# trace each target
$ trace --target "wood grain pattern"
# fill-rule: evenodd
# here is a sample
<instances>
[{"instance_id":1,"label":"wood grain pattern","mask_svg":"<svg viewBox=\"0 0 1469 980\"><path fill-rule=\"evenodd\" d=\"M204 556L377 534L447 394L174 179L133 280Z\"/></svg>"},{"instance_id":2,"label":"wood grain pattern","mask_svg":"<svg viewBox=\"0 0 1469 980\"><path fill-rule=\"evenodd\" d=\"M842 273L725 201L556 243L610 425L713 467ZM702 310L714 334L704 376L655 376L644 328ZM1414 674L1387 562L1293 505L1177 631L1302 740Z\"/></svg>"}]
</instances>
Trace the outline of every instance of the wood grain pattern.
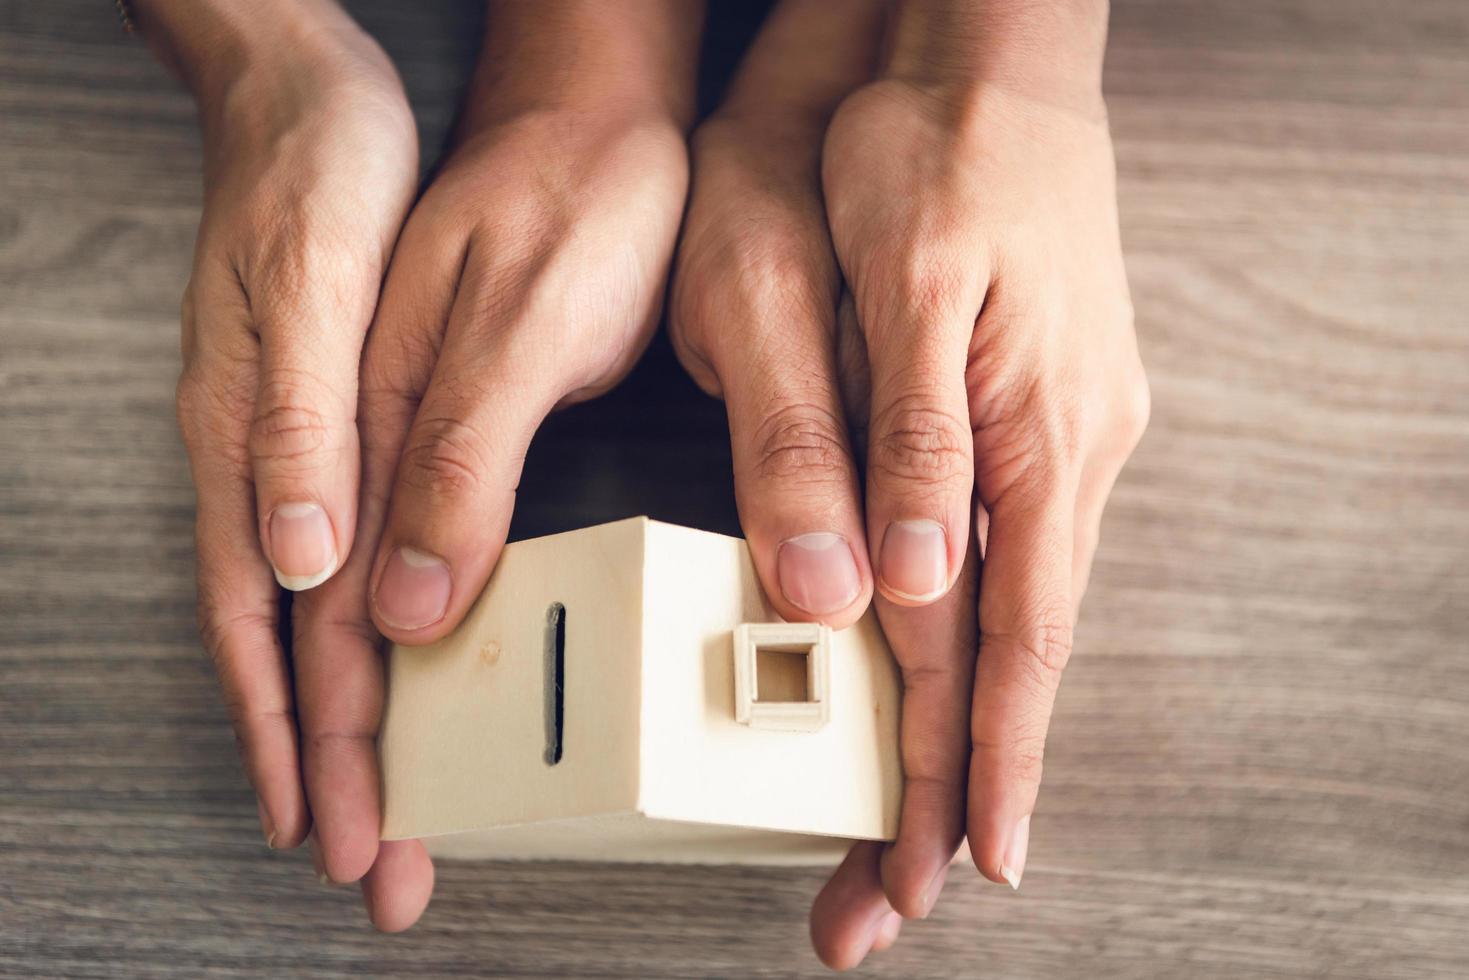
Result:
<instances>
[{"instance_id":1,"label":"wood grain pattern","mask_svg":"<svg viewBox=\"0 0 1469 980\"><path fill-rule=\"evenodd\" d=\"M873 976L1461 978L1469 974L1469 176L1469 7L1459 0L1382 4L1372 0L1118 0L1107 80L1118 148L1124 233L1155 406L1153 427L1114 495L1073 664L1060 700L1024 891L1017 894L956 873L937 912L864 969ZM94 0L0 0L0 704L0 975L85 977L820 976L803 924L821 875L803 871L445 864L434 903L418 929L393 939L369 932L352 891L316 887L305 853L267 853L192 621L191 492L172 418L178 306L198 214L198 149L190 103ZM698 397L659 347L628 384L596 407L557 417L534 446L516 534L524 536L636 513L732 531L722 408ZM409 82L431 158L473 54L469 2L353 4L387 43Z\"/></svg>"}]
</instances>

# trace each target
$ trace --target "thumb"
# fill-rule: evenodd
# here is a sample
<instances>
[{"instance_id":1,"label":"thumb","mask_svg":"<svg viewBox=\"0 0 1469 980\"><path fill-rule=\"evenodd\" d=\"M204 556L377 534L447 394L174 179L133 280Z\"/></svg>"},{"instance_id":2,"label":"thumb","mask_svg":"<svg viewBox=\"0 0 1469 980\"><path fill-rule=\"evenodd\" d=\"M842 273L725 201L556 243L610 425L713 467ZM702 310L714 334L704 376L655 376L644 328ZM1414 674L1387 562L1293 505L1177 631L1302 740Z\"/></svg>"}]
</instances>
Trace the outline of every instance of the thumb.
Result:
<instances>
[{"instance_id":1,"label":"thumb","mask_svg":"<svg viewBox=\"0 0 1469 980\"><path fill-rule=\"evenodd\" d=\"M376 271L370 269L342 288L324 275L301 271L299 283L287 284L282 276L269 276L270 286L253 291L249 298L260 347L259 382L248 440L262 546L282 587L295 591L313 588L332 576L350 551L355 524L359 473L359 450L356 424L357 372L362 344L379 289Z\"/></svg>"},{"instance_id":2,"label":"thumb","mask_svg":"<svg viewBox=\"0 0 1469 980\"><path fill-rule=\"evenodd\" d=\"M460 622L487 583L507 537L521 471L529 444L540 423L569 388L558 362L556 346L545 344L535 332L519 325L468 323L477 312L475 299L461 294L455 305L436 366L404 440L369 588L373 618L383 635L396 642L417 645L442 639Z\"/></svg>"}]
</instances>

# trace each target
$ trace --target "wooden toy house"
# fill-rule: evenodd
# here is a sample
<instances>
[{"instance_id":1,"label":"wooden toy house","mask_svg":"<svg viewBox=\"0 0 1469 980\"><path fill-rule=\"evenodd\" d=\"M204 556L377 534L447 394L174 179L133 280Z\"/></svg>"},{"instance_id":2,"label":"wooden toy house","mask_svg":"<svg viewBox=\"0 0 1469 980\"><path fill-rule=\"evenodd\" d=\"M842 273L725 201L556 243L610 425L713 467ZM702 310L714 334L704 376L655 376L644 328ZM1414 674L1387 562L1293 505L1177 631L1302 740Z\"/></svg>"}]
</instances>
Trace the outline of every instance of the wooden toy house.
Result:
<instances>
[{"instance_id":1,"label":"wooden toy house","mask_svg":"<svg viewBox=\"0 0 1469 980\"><path fill-rule=\"evenodd\" d=\"M459 629L436 645L390 650L388 700L380 741L384 794L384 839L425 838L435 855L470 858L727 863L828 863L841 855L851 839L892 839L896 832L901 780L898 746L900 683L890 652L872 613L846 630L781 622L765 599L743 540L637 518L508 545L487 588Z\"/></svg>"}]
</instances>

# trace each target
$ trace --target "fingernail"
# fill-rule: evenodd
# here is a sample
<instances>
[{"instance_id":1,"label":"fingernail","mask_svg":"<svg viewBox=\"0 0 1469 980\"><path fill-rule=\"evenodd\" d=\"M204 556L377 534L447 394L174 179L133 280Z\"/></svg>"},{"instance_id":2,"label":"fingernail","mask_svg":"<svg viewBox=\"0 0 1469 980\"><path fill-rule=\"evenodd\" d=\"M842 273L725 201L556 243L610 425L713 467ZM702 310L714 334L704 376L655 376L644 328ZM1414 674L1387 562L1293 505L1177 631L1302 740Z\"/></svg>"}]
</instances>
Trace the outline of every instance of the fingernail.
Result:
<instances>
[{"instance_id":1,"label":"fingernail","mask_svg":"<svg viewBox=\"0 0 1469 980\"><path fill-rule=\"evenodd\" d=\"M835 533L813 532L790 538L780 544L777 554L777 573L782 594L792 604L806 612L817 615L840 611L854 602L861 590L860 575L850 546L845 538Z\"/></svg>"},{"instance_id":2,"label":"fingernail","mask_svg":"<svg viewBox=\"0 0 1469 980\"><path fill-rule=\"evenodd\" d=\"M883 920L879 928L872 947L874 951L885 951L893 946L898 938L902 925L902 917L896 912L890 912Z\"/></svg>"},{"instance_id":3,"label":"fingernail","mask_svg":"<svg viewBox=\"0 0 1469 980\"><path fill-rule=\"evenodd\" d=\"M329 886L334 884L327 873L322 850L314 828L308 838L314 871L318 880L321 884Z\"/></svg>"},{"instance_id":4,"label":"fingernail","mask_svg":"<svg viewBox=\"0 0 1469 980\"><path fill-rule=\"evenodd\" d=\"M262 833L268 848L274 849L274 841L277 834L277 830L262 800L257 797L257 810Z\"/></svg>"},{"instance_id":5,"label":"fingernail","mask_svg":"<svg viewBox=\"0 0 1469 980\"><path fill-rule=\"evenodd\" d=\"M999 870L1001 876L1015 891L1019 888L1027 857L1030 821L1030 816L1026 815L1015 825L1005 851L1005 855Z\"/></svg>"},{"instance_id":6,"label":"fingernail","mask_svg":"<svg viewBox=\"0 0 1469 980\"><path fill-rule=\"evenodd\" d=\"M922 910L920 917L925 919L932 911L940 895L945 882L948 869L947 865L938 871L921 897L920 902Z\"/></svg>"},{"instance_id":7,"label":"fingernail","mask_svg":"<svg viewBox=\"0 0 1469 980\"><path fill-rule=\"evenodd\" d=\"M398 629L413 630L429 626L443 618L450 598L451 578L448 566L438 557L407 547L400 547L392 553L386 563L373 600L383 620Z\"/></svg>"},{"instance_id":8,"label":"fingernail","mask_svg":"<svg viewBox=\"0 0 1469 980\"><path fill-rule=\"evenodd\" d=\"M948 586L948 562L946 536L943 526L931 520L904 520L890 523L883 538L879 561L879 576L885 591L901 599L923 602L931 601L943 595Z\"/></svg>"},{"instance_id":9,"label":"fingernail","mask_svg":"<svg viewBox=\"0 0 1469 980\"><path fill-rule=\"evenodd\" d=\"M338 562L333 531L330 520L322 507L315 503L297 502L279 505L272 513L269 520L270 559L278 582L282 587L292 591L303 591L319 585L335 572Z\"/></svg>"}]
</instances>

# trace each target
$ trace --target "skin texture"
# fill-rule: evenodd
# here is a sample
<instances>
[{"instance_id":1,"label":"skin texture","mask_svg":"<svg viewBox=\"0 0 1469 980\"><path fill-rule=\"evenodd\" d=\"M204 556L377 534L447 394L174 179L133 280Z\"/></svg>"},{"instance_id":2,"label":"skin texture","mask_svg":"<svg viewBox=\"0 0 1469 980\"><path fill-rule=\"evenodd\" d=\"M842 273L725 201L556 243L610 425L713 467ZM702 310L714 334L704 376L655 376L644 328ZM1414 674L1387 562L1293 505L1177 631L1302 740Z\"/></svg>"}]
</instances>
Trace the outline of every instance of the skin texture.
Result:
<instances>
[{"instance_id":1,"label":"skin texture","mask_svg":"<svg viewBox=\"0 0 1469 980\"><path fill-rule=\"evenodd\" d=\"M333 772L357 771L362 777L332 794L342 819L321 825L326 866L333 880L354 880L376 843L378 800L373 743L382 703L377 634L410 644L428 642L453 628L482 589L505 540L521 461L534 430L554 406L594 396L627 372L656 326L680 213L687 170L682 132L664 118L594 118L553 108L515 115L472 135L454 154L407 224L393 262L362 368L363 496L358 549L337 579L303 597L305 626L297 645L322 665L311 700L353 720L358 739L354 767L334 761ZM384 620L376 606L389 553L402 544L443 558L452 570L453 599L445 615L425 629L403 630ZM381 926L409 918L387 907L407 891L426 896L427 861L402 859L388 869L374 865L365 888L370 915ZM346 690L348 671L361 688Z\"/></svg>"},{"instance_id":2,"label":"skin texture","mask_svg":"<svg viewBox=\"0 0 1469 980\"><path fill-rule=\"evenodd\" d=\"M529 110L479 129L456 151L405 227L363 366L363 433L389 464L400 460L372 586L375 622L386 637L403 643L429 643L455 626L482 589L505 538L521 461L536 427L555 406L590 398L612 386L632 365L656 327L687 180L683 133L670 119L555 108ZM452 572L452 593L446 614L423 628L409 628L384 612L384 567L397 546L442 557Z\"/></svg>"},{"instance_id":3,"label":"skin texture","mask_svg":"<svg viewBox=\"0 0 1469 980\"><path fill-rule=\"evenodd\" d=\"M525 448L547 412L602 393L626 374L656 327L682 219L669 322L681 359L699 385L728 402L738 504L760 578L784 617L848 626L873 603L904 674L904 804L896 843L856 845L813 904L810 931L819 956L839 970L897 942L902 919L928 915L965 840L982 875L1017 887L1024 869L1049 717L1112 483L1145 428L1148 407L1118 238L1112 153L1099 86L1106 9L1082 0L1052 4L785 0L764 27L721 108L693 137L692 196L686 151L699 7L676 0L636 0L636 17L593 0L492 6L487 40L449 156L409 215L416 165L412 119L387 59L333 4L308 0L244 20L231 4L143 0L143 29L198 95L206 145L206 205L185 310L179 412L198 490L201 622L234 718L268 843L289 848L309 838L317 874L329 882L361 881L370 917L385 932L410 927L430 899L434 870L418 841L380 844L376 735L384 698L380 643L426 644L454 629L484 585L504 543ZM277 583L297 589L290 660L277 639Z\"/></svg>"},{"instance_id":4,"label":"skin texture","mask_svg":"<svg viewBox=\"0 0 1469 980\"><path fill-rule=\"evenodd\" d=\"M338 751L313 772L323 788L319 805L313 795L322 867L331 881L361 880L370 918L382 930L405 929L419 917L432 891L432 865L417 841L378 845L379 787L374 743L383 702L380 637L411 645L434 641L455 627L484 586L505 541L522 459L537 426L553 408L596 396L620 380L642 352L658 321L687 185L683 92L691 86L692 62L674 53L691 49L698 19L650 1L646 31L584 56L584 70L534 80L535 64L568 64L577 53L538 48L544 38L520 33L545 26L516 7L490 19L489 37L451 153L409 217L395 249L361 367L362 494L356 547L340 575L298 599L296 649L310 670L297 670L303 721L319 714L339 737ZM404 548L449 591L441 613L423 626L403 627L392 556ZM571 39L602 29L605 11L588 4L589 21L557 25L557 36ZM582 86L597 75L611 81L592 92Z\"/></svg>"},{"instance_id":5,"label":"skin texture","mask_svg":"<svg viewBox=\"0 0 1469 980\"><path fill-rule=\"evenodd\" d=\"M722 109L694 137L694 187L674 286L671 327L681 358L702 387L728 401L740 513L767 593L787 599L782 615L845 625L872 599L905 676L902 745L906 782L899 837L889 848L858 844L814 902L812 941L826 964L843 970L897 939L890 916L921 917L931 910L956 852L966 836L981 874L1016 887L1023 873L1048 721L1096 543L1104 499L1146 424L1149 397L1136 346L1117 229L1112 152L1097 84L1106 11L1061 4L1044 17L974 19L975 4L902 4L886 19L801 0L787 0L767 23ZM853 545L865 592L858 602L817 615L790 602L780 541L811 532L838 534ZM929 595L884 582L894 522L915 522L940 541ZM1047 29L1062 32L1053 48L1082 47L1047 74L1012 49L1044 40Z\"/></svg>"},{"instance_id":6,"label":"skin texture","mask_svg":"<svg viewBox=\"0 0 1469 980\"><path fill-rule=\"evenodd\" d=\"M525 5L496 6L453 150L407 219L417 164L413 123L397 79L379 49L333 4L304 1L241 18L233 5L147 0L139 12L150 41L195 91L204 123L206 206L184 311L184 368L178 408L198 491L201 624L231 710L269 845L292 848L309 838L316 874L326 883L360 882L371 919L382 931L404 930L420 917L432 890L433 870L421 843L378 841L380 803L375 741L383 700L381 637L425 643L451 630L485 582L503 543L525 446L549 410L603 392L630 369L657 325L687 186L686 133L700 8L677 0L638 0L637 18L592 2L566 3L544 16ZM290 661L279 643L271 518L282 502L315 501L328 516L340 567L295 598ZM404 631L379 615L383 562L401 545L448 561L454 590L449 608L427 628Z\"/></svg>"},{"instance_id":7,"label":"skin texture","mask_svg":"<svg viewBox=\"0 0 1469 980\"><path fill-rule=\"evenodd\" d=\"M412 198L417 172L416 135L400 82L380 49L335 8L303 5L269 20L269 35L239 33L244 28L202 6L183 34L166 32L172 7L150 3L139 13L155 44L166 44L198 94L205 146L205 202L192 273L183 304L183 371L177 393L178 413L198 495L197 549L200 623L233 718L247 773L259 799L263 835L272 847L297 847L311 828L309 771L334 751L330 733L303 723L299 733L290 667L278 637L278 590L268 557L270 516L281 503L312 501L328 516L336 554L350 552L358 501L357 363L395 238ZM199 50L229 51L210 63Z\"/></svg>"}]
</instances>

